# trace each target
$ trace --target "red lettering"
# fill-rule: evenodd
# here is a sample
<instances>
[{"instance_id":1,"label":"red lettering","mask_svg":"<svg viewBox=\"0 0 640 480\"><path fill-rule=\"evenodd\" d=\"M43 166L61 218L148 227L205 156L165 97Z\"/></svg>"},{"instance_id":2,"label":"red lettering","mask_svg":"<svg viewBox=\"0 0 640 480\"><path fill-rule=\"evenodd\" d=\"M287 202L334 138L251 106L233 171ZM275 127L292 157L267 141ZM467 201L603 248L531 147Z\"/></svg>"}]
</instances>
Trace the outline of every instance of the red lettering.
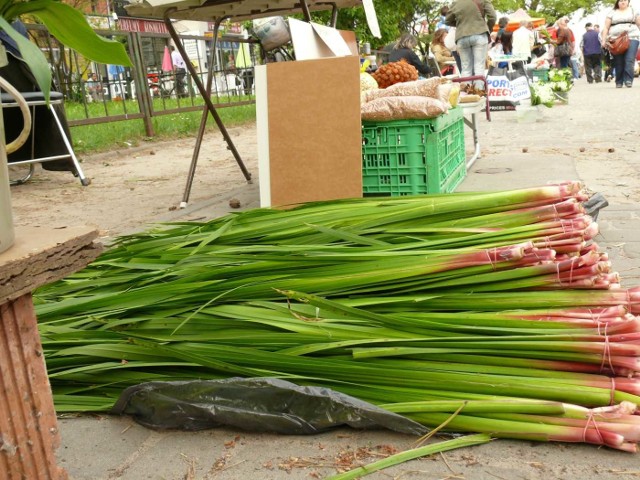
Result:
<instances>
[{"instance_id":1,"label":"red lettering","mask_svg":"<svg viewBox=\"0 0 640 480\"><path fill-rule=\"evenodd\" d=\"M505 88L494 88L492 89L488 89L488 96L491 97L511 97L513 92L509 89Z\"/></svg>"}]
</instances>

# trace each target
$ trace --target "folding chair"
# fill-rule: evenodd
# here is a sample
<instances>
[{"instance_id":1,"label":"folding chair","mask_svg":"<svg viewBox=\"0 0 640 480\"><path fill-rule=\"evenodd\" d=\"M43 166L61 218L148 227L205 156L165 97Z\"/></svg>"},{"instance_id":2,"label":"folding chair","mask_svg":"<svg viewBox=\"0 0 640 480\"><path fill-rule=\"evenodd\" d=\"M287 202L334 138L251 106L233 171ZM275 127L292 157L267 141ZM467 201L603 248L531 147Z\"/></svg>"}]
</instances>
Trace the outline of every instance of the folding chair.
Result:
<instances>
[{"instance_id":1,"label":"folding chair","mask_svg":"<svg viewBox=\"0 0 640 480\"><path fill-rule=\"evenodd\" d=\"M47 105L44 96L41 92L20 92L22 96L31 110L32 122L31 147L31 159L14 161L10 162L8 166L29 165L29 171L26 175L19 179L11 182L12 185L21 184L29 180L32 176L35 170L35 164L40 163L57 160L69 159L72 161L76 174L80 180L82 185L86 186L90 184L90 180L86 178L81 168L72 146L58 115L53 105L62 105L64 98L62 93L58 92L50 92L49 109L54 119L62 139L66 148L67 153L56 155L35 158L35 147L38 133L35 127L36 107ZM10 93L1 92L1 105L3 109L14 108L20 107L17 101Z\"/></svg>"},{"instance_id":2,"label":"folding chair","mask_svg":"<svg viewBox=\"0 0 640 480\"><path fill-rule=\"evenodd\" d=\"M426 58L426 62L431 70L434 72L432 76L437 76L444 77L452 79L455 78L460 77L460 73L458 69L456 61L450 62L446 62L443 64L439 64L431 51ZM451 66L453 70L452 74L445 75L444 76L442 72L446 66Z\"/></svg>"}]
</instances>

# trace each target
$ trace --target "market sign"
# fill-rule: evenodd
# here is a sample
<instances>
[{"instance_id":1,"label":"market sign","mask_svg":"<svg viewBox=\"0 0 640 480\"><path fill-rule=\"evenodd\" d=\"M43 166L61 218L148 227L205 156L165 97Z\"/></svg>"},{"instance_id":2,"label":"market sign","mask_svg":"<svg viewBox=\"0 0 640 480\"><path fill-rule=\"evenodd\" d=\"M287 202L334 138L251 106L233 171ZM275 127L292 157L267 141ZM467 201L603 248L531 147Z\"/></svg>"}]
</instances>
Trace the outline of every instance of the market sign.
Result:
<instances>
[{"instance_id":1,"label":"market sign","mask_svg":"<svg viewBox=\"0 0 640 480\"><path fill-rule=\"evenodd\" d=\"M487 95L489 99L490 111L514 111L521 100L529 99L531 95L527 77L517 71L510 71L503 74L496 75L490 70L486 78L487 84Z\"/></svg>"},{"instance_id":2,"label":"market sign","mask_svg":"<svg viewBox=\"0 0 640 480\"><path fill-rule=\"evenodd\" d=\"M158 33L165 34L169 33L166 26L163 21L158 21L134 18L120 17L118 20L118 26L121 31L137 32Z\"/></svg>"},{"instance_id":3,"label":"market sign","mask_svg":"<svg viewBox=\"0 0 640 480\"><path fill-rule=\"evenodd\" d=\"M219 37L223 34L227 34L242 35L244 30L242 23L236 22L228 22L222 23L219 27ZM208 22L208 30L213 31L215 27L215 22Z\"/></svg>"}]
</instances>

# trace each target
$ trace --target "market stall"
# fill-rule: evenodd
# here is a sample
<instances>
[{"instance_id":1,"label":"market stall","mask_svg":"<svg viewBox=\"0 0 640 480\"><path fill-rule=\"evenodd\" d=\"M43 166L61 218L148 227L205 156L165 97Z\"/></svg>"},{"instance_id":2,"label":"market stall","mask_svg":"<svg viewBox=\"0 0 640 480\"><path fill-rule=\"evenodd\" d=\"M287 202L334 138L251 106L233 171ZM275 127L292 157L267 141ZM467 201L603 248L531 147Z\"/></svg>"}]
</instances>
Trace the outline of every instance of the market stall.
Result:
<instances>
[{"instance_id":1,"label":"market stall","mask_svg":"<svg viewBox=\"0 0 640 480\"><path fill-rule=\"evenodd\" d=\"M310 21L310 11L332 9L332 23L334 26L339 8L363 5L367 14L368 22L375 34L377 27L372 0L340 0L329 3L316 0L304 0L300 2L293 0L278 0L268 3L250 0L231 2L221 2L215 1L202 3L196 0L180 0L167 2L160 0L143 0L130 4L127 8L128 12L133 15L159 18L163 18L176 47L184 59L188 57L172 22L172 19L209 21L215 22L213 39L216 39L219 26L223 20L241 21L277 15L284 15L302 12L306 20ZM194 176L207 117L209 112L216 122L228 146L247 181L251 183L251 175L245 166L210 98L212 79L212 61L210 61L206 87L189 61L185 64L189 70L198 90L205 100L206 106L197 139L181 207L186 207L190 193L191 185ZM212 59L216 47L212 48Z\"/></svg>"},{"instance_id":2,"label":"market stall","mask_svg":"<svg viewBox=\"0 0 640 480\"><path fill-rule=\"evenodd\" d=\"M512 32L519 28L521 20L526 20L532 22L534 28L538 28L545 25L545 19L541 17L532 17L524 10L520 8L512 14L508 15L509 22L506 27L506 31ZM497 22L493 29L496 33L499 29Z\"/></svg>"}]
</instances>

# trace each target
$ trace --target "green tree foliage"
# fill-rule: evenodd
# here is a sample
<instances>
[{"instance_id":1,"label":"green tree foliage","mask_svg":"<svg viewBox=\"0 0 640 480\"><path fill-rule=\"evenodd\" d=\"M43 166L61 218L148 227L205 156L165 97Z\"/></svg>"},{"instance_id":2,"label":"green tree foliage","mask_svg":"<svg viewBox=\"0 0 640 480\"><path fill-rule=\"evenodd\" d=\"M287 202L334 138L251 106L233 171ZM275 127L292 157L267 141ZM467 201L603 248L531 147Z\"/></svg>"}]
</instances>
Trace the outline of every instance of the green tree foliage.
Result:
<instances>
[{"instance_id":1,"label":"green tree foliage","mask_svg":"<svg viewBox=\"0 0 640 480\"><path fill-rule=\"evenodd\" d=\"M338 13L337 28L355 31L359 42L369 42L374 49L378 49L394 41L403 33L408 32L420 37L422 45L428 44L430 36L420 35L423 20L427 22L429 34L433 32L439 17L439 11L442 6L450 4L453 0L449 1L435 0L373 0L381 30L382 38L378 39L373 37L368 29L363 7L341 9ZM571 14L582 7L586 13L592 12L603 4L600 0L493 0L493 5L498 12L509 14L521 8L528 12L533 17L544 17L548 24L552 24L560 17ZM313 13L314 20L320 23L328 23L330 16L330 11Z\"/></svg>"},{"instance_id":2,"label":"green tree foliage","mask_svg":"<svg viewBox=\"0 0 640 480\"><path fill-rule=\"evenodd\" d=\"M372 36L367 25L364 9L360 7L340 9L338 13L337 28L356 32L359 41L371 43L372 48L377 49L394 41L403 33L408 32L419 36L423 20L429 24L429 31L432 31L439 16L439 10L444 3L431 0L373 0L379 22L382 38L376 38ZM314 20L324 24L329 20L330 12L319 12L313 14Z\"/></svg>"}]
</instances>

